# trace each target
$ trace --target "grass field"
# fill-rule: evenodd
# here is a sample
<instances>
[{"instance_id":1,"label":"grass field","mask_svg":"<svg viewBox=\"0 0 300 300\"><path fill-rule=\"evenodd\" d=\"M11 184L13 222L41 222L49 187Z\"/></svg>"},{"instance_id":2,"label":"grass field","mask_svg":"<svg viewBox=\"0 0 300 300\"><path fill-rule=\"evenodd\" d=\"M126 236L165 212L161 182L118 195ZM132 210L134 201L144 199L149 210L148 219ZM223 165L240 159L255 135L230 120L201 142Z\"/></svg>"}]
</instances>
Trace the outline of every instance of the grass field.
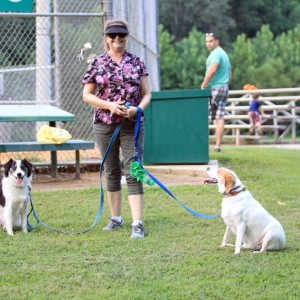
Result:
<instances>
[{"instance_id":1,"label":"grass field","mask_svg":"<svg viewBox=\"0 0 300 300\"><path fill-rule=\"evenodd\" d=\"M300 299L300 233L300 178L299 169L300 151L250 147L226 147L225 151L211 155L211 159L217 159L220 166L226 166L233 169L252 193L270 213L280 221L285 230L287 238L287 246L284 251L255 254L248 250L242 250L241 255L234 255L234 248L220 248L225 226L220 216L211 220L200 219L187 213L177 203L158 187L146 187L144 221L148 236L143 240L130 240L130 212L124 188L123 216L125 220L125 227L117 232L108 233L101 230L109 218L107 203L97 227L83 235L64 235L39 226L28 234L17 232L14 237L9 237L4 231L0 232L1 243L0 292L0 299L273 299ZM42 220L48 224L66 231L79 231L89 227L93 222L99 204L99 189L86 189L72 191L32 192L35 209ZM171 191L183 202L197 211L208 214L220 212L221 198L215 185L171 187Z\"/></svg>"}]
</instances>

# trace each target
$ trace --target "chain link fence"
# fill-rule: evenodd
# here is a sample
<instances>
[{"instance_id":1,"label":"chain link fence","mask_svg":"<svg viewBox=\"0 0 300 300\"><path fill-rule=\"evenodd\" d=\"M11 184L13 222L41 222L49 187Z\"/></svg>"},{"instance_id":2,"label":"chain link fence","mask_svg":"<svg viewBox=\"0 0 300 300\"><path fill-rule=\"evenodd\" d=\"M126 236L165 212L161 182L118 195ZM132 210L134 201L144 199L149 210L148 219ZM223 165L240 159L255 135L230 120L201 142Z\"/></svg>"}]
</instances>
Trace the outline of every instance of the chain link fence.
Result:
<instances>
[{"instance_id":1,"label":"chain link fence","mask_svg":"<svg viewBox=\"0 0 300 300\"><path fill-rule=\"evenodd\" d=\"M75 115L77 120L67 123L58 123L58 126L69 131L75 139L93 140L92 123L92 108L82 102L82 78L87 68L89 58L103 52L103 25L106 18L119 18L127 20L130 30L130 36L128 50L140 56L145 60L150 76L152 90L159 90L159 75L157 35L157 0L137 0L87 0L35 0L34 13L0 13L0 104L20 104L20 110L23 104L50 104L63 109ZM0 142L27 141L36 141L36 132L45 123L39 122L34 125L26 122L14 123L1 122L0 127ZM42 152L32 153L13 153L14 157L25 157L34 162L41 162L46 163L50 161L49 154ZM73 152L58 152L58 162L75 162L75 156ZM92 151L81 151L81 161L87 161L94 157L99 157L98 149ZM12 155L8 153L0 153L0 163L3 164Z\"/></svg>"}]
</instances>

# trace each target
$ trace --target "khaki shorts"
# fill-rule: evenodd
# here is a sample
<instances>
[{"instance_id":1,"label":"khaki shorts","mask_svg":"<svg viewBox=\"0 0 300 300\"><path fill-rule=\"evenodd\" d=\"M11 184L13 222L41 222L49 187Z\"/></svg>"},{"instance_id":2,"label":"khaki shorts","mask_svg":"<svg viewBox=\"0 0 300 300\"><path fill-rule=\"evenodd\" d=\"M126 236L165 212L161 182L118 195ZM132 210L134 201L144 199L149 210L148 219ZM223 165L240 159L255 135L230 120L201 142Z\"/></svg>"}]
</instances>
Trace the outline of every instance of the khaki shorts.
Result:
<instances>
[{"instance_id":1,"label":"khaki shorts","mask_svg":"<svg viewBox=\"0 0 300 300\"><path fill-rule=\"evenodd\" d=\"M128 195L136 195L143 194L143 184L130 176L130 164L134 161L135 147L134 135L135 123L130 121L125 121L122 126L119 133L108 154L104 163L105 176L107 184L107 190L113 192L121 190L122 166L122 162L124 165L124 176L125 174L128 190ZM95 137L97 145L102 156L103 157L113 134L117 124L110 124L96 123L93 127ZM141 122L139 141L139 155L141 160L142 160L144 145L144 123ZM121 154L123 158L123 162L120 158Z\"/></svg>"}]
</instances>

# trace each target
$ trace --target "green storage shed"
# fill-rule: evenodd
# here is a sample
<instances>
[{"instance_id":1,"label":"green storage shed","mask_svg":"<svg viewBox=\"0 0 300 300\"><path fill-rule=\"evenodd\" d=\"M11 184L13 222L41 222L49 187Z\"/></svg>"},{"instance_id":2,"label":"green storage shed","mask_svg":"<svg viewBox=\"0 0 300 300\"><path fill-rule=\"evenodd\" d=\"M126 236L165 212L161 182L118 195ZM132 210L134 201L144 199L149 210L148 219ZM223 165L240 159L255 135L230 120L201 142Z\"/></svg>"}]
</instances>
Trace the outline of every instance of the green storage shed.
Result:
<instances>
[{"instance_id":1,"label":"green storage shed","mask_svg":"<svg viewBox=\"0 0 300 300\"><path fill-rule=\"evenodd\" d=\"M145 111L145 128L146 126L145 137L144 164L206 164L209 160L209 141L208 118L209 108L208 104L211 93L210 90L205 90L196 89L192 90L179 90L152 92L152 100L149 106Z\"/></svg>"}]
</instances>

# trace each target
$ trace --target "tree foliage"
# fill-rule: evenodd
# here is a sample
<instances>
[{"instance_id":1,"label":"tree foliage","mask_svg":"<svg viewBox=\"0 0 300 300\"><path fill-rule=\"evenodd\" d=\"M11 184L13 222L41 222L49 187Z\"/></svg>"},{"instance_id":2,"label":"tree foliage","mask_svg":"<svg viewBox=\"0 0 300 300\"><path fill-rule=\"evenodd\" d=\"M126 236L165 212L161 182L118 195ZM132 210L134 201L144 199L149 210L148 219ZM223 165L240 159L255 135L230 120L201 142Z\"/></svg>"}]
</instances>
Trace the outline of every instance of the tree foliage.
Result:
<instances>
[{"instance_id":1,"label":"tree foliage","mask_svg":"<svg viewBox=\"0 0 300 300\"><path fill-rule=\"evenodd\" d=\"M217 32L225 40L229 39L227 35L230 29L235 28L235 21L230 15L231 8L230 5L230 0L188 0L190 1L182 0L159 0L159 20L161 24L163 24L170 34L174 36L177 41L187 36L192 29L193 28L203 32Z\"/></svg>"},{"instance_id":2,"label":"tree foliage","mask_svg":"<svg viewBox=\"0 0 300 300\"><path fill-rule=\"evenodd\" d=\"M230 87L234 89L241 89L246 82L250 82L254 83L261 88L267 88L290 87L299 86L300 81L299 77L300 55L300 47L298 41L300 37L300 25L289 31L275 38L273 34L270 30L269 26L264 25L254 38L247 38L243 35L239 36L233 44L233 50L230 54L234 77Z\"/></svg>"},{"instance_id":3,"label":"tree foliage","mask_svg":"<svg viewBox=\"0 0 300 300\"><path fill-rule=\"evenodd\" d=\"M177 59L177 54L174 46L174 42L175 38L167 31L166 31L162 25L159 25L159 34L160 54L161 52L160 59L160 69L164 71L161 74L161 80L164 84L164 89L172 89L176 85L175 82L177 82L177 68L175 67Z\"/></svg>"},{"instance_id":4,"label":"tree foliage","mask_svg":"<svg viewBox=\"0 0 300 300\"><path fill-rule=\"evenodd\" d=\"M229 55L233 72L233 77L229 87L232 89L242 89L244 84L251 83L261 88L295 87L300 85L300 45L298 41L300 40L300 25L289 31L279 36L275 37L268 25L263 25L254 38L247 38L245 34L240 34L233 43L231 49L224 48ZM160 47L161 58L161 89L198 88L203 80L205 72L205 62L209 53L205 45L205 35L193 28L188 36L180 41L175 42L175 37L171 35L161 26L160 37ZM164 38L168 36L170 43Z\"/></svg>"},{"instance_id":5,"label":"tree foliage","mask_svg":"<svg viewBox=\"0 0 300 300\"><path fill-rule=\"evenodd\" d=\"M232 17L238 25L235 31L235 36L241 33L245 33L249 37L254 37L256 33L263 25L268 24L275 36L277 36L295 27L298 23L300 11L300 3L296 0L255 0L251 1L243 0L233 0L231 5L232 9Z\"/></svg>"},{"instance_id":6,"label":"tree foliage","mask_svg":"<svg viewBox=\"0 0 300 300\"><path fill-rule=\"evenodd\" d=\"M233 72L233 77L230 87L234 89L239 89L246 83L250 82L264 88L273 87L291 87L300 85L300 25L296 25L300 14L300 2L296 0L254 0L250 2L246 0L159 0L159 18L160 22L159 31L161 82L161 89L199 88L205 73L205 62L209 53L204 42L204 32L215 32L220 36L223 47L230 56ZM31 18L0 18L1 34L0 63L2 67L35 64L35 20ZM77 30L76 34L71 34L74 25L72 20L60 27L61 41L62 51L61 55L62 75L63 84L68 85L75 81L67 73L77 74L76 82L82 74L82 70L70 68L62 55L71 53L69 38L81 45L86 36L90 35L88 31L91 25L87 23L84 27ZM61 97L69 97L74 95L66 94ZM100 42L95 38L94 45ZM100 7L94 9L99 12Z\"/></svg>"},{"instance_id":7,"label":"tree foliage","mask_svg":"<svg viewBox=\"0 0 300 300\"><path fill-rule=\"evenodd\" d=\"M202 32L215 32L221 37L224 42L228 41L233 42L239 34L244 33L248 37L254 37L263 25L268 24L275 36L292 29L298 24L300 12L300 2L297 0L254 0L250 1L246 0L188 0L159 0L159 22L178 40L185 38L193 27Z\"/></svg>"},{"instance_id":8,"label":"tree foliage","mask_svg":"<svg viewBox=\"0 0 300 300\"><path fill-rule=\"evenodd\" d=\"M32 54L35 50L35 20L32 18L2 18L0 21L1 30L0 41L0 65L3 67L10 66L14 66L25 65L34 63L34 59Z\"/></svg>"},{"instance_id":9,"label":"tree foliage","mask_svg":"<svg viewBox=\"0 0 300 300\"><path fill-rule=\"evenodd\" d=\"M177 65L177 71L181 70L179 78L179 82L177 84L178 88L184 89L190 86L199 87L199 83L203 76L203 72L205 72L205 63L206 59L207 51L206 47L201 47L199 41L203 41L205 35L194 28L190 32L188 36L177 43L176 46L178 53L179 53L176 65Z\"/></svg>"}]
</instances>

